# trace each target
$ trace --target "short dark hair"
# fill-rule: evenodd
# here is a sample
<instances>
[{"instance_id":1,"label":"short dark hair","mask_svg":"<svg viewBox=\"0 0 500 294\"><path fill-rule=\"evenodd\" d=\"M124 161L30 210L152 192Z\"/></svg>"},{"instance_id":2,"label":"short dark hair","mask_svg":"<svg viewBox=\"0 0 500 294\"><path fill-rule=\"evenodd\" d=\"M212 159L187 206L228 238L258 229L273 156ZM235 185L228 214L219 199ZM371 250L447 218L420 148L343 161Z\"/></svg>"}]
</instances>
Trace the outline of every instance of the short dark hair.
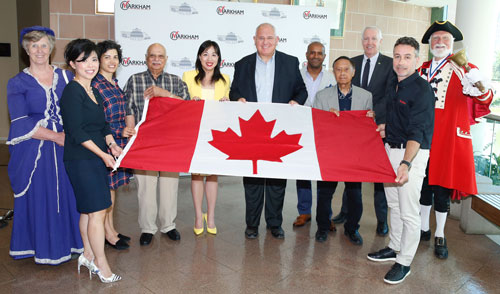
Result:
<instances>
[{"instance_id":1,"label":"short dark hair","mask_svg":"<svg viewBox=\"0 0 500 294\"><path fill-rule=\"evenodd\" d=\"M88 39L76 39L67 44L65 49L64 56L66 64L71 67L69 62L80 62L84 61L89 57L92 52L97 52L97 45L92 41ZM84 56L80 60L76 60L83 52Z\"/></svg>"},{"instance_id":2,"label":"short dark hair","mask_svg":"<svg viewBox=\"0 0 500 294\"><path fill-rule=\"evenodd\" d=\"M221 54L219 46L215 41L209 40L205 40L200 46L198 51L196 60L195 67L198 73L195 77L196 83L201 84L201 82L205 76L205 72L203 69L200 59L200 57L203 53L203 52L213 46L215 52L218 56L218 58L211 81L214 83L222 79L223 82L226 83L226 81L220 71Z\"/></svg>"},{"instance_id":3,"label":"short dark hair","mask_svg":"<svg viewBox=\"0 0 500 294\"><path fill-rule=\"evenodd\" d=\"M97 54L100 61L101 57L101 56L109 50L115 49L116 50L118 54L118 58L120 63L122 62L122 52L121 47L119 44L112 40L104 40L106 41L99 42L97 45Z\"/></svg>"},{"instance_id":4,"label":"short dark hair","mask_svg":"<svg viewBox=\"0 0 500 294\"><path fill-rule=\"evenodd\" d=\"M345 60L349 61L349 62L351 65L353 69L355 69L355 65L354 63L349 57L345 56L341 56L339 57L332 63L332 67L334 67L335 63L340 60Z\"/></svg>"},{"instance_id":5,"label":"short dark hair","mask_svg":"<svg viewBox=\"0 0 500 294\"><path fill-rule=\"evenodd\" d=\"M397 40L394 46L394 48L399 45L408 45L414 48L416 56L420 55L419 54L419 50L420 46L417 40L412 37L410 37L404 36L406 37L402 37Z\"/></svg>"}]
</instances>

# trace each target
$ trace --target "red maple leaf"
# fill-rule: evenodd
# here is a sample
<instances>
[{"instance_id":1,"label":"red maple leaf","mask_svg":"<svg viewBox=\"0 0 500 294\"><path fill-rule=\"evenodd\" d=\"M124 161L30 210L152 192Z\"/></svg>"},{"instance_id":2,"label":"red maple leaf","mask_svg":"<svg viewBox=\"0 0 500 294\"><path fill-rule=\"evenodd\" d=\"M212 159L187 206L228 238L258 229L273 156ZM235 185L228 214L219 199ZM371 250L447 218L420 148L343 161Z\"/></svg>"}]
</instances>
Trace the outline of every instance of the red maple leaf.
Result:
<instances>
[{"instance_id":1,"label":"red maple leaf","mask_svg":"<svg viewBox=\"0 0 500 294\"><path fill-rule=\"evenodd\" d=\"M251 160L253 165L253 174L257 174L257 160L263 160L277 162L282 162L281 158L302 148L298 143L303 134L297 134L289 135L282 131L272 139L271 136L276 120L266 122L258 109L249 120L245 120L240 117L239 120L242 137L238 136L233 130L229 128L225 131L212 130L213 140L208 142L214 147L229 156L226 160Z\"/></svg>"}]
</instances>

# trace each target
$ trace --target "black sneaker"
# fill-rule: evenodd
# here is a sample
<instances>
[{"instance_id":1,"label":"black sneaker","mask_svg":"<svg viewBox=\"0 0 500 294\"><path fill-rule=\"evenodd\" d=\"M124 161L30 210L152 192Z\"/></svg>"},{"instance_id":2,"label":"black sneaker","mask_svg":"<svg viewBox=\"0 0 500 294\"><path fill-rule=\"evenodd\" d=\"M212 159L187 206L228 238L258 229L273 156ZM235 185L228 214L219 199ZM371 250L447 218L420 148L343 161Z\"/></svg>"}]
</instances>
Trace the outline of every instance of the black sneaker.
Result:
<instances>
[{"instance_id":1,"label":"black sneaker","mask_svg":"<svg viewBox=\"0 0 500 294\"><path fill-rule=\"evenodd\" d=\"M420 239L420 241L429 241L431 237L431 230L429 229L430 230L426 231L421 230Z\"/></svg>"},{"instance_id":2,"label":"black sneaker","mask_svg":"<svg viewBox=\"0 0 500 294\"><path fill-rule=\"evenodd\" d=\"M446 239L443 237L435 237L435 247L434 252L436 257L440 259L447 259L448 257L448 251Z\"/></svg>"},{"instance_id":3,"label":"black sneaker","mask_svg":"<svg viewBox=\"0 0 500 294\"><path fill-rule=\"evenodd\" d=\"M386 247L376 252L370 253L367 256L368 259L372 261L380 262L387 261L396 261L396 252L392 249L388 247Z\"/></svg>"},{"instance_id":4,"label":"black sneaker","mask_svg":"<svg viewBox=\"0 0 500 294\"><path fill-rule=\"evenodd\" d=\"M384 282L391 284L398 284L404 281L407 276L411 273L410 268L410 266L404 266L396 262L385 276L384 278Z\"/></svg>"}]
</instances>

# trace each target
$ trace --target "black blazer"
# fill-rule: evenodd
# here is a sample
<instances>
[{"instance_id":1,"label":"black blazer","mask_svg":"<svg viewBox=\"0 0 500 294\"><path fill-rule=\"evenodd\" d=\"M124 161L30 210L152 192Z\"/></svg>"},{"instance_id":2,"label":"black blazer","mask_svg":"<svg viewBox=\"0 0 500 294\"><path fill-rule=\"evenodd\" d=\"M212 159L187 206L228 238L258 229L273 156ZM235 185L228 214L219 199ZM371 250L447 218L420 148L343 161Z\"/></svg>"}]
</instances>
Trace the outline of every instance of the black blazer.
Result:
<instances>
[{"instance_id":1,"label":"black blazer","mask_svg":"<svg viewBox=\"0 0 500 294\"><path fill-rule=\"evenodd\" d=\"M275 51L275 68L272 101L274 103L287 103L292 99L302 105L304 104L308 96L306 88L299 70L299 62L297 58L278 51ZM242 97L249 102L257 102L257 97L255 83L256 53L253 53L236 62L232 85L230 90L229 97L233 102Z\"/></svg>"},{"instance_id":2,"label":"black blazer","mask_svg":"<svg viewBox=\"0 0 500 294\"><path fill-rule=\"evenodd\" d=\"M393 70L393 59L380 53L378 58L371 78L369 82L367 90L372 93L373 99L373 108L375 112L377 124L385 123L386 119L386 110L387 102L385 98L389 83L395 74ZM360 55L351 59L355 64L355 75L352 81L353 85L361 87L360 81L362 72L361 73L364 55Z\"/></svg>"}]
</instances>

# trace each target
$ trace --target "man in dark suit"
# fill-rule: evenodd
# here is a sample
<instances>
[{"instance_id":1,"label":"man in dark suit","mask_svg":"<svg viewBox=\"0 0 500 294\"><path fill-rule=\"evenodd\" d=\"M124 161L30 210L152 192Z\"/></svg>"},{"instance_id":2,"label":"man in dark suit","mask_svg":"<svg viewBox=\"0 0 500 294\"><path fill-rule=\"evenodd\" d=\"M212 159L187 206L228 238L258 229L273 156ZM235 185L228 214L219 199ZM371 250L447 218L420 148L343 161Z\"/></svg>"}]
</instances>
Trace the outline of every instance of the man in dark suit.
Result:
<instances>
[{"instance_id":1,"label":"man in dark suit","mask_svg":"<svg viewBox=\"0 0 500 294\"><path fill-rule=\"evenodd\" d=\"M355 64L355 74L352 81L353 85L360 87L372 93L373 99L373 108L375 112L377 125L385 123L386 110L386 104L385 95L390 77L394 74L392 66L392 58L384 55L379 52L382 39L382 33L377 27L369 26L364 29L362 37L362 43L364 51L363 55L357 56L351 59ZM377 227L376 231L378 235L383 236L387 235L388 231L387 218L387 203L384 191L384 187L382 183L374 183L374 204L377 220ZM346 197L346 193L344 192L341 212L333 219L335 223L341 223L345 221L347 213Z\"/></svg>"},{"instance_id":2,"label":"man in dark suit","mask_svg":"<svg viewBox=\"0 0 500 294\"><path fill-rule=\"evenodd\" d=\"M304 104L308 95L298 67L299 63L297 58L275 50L278 42L274 26L265 22L257 27L254 39L257 52L247 56L236 62L234 76L229 95L232 101L251 102L265 102L299 104ZM286 185L286 179L273 179L244 177L243 182L245 190L246 212L246 221L247 227L245 231L246 238L253 239L258 236L258 228L265 198L265 216L267 227L275 238L284 239L284 232L281 227L282 221L282 211Z\"/></svg>"}]
</instances>

